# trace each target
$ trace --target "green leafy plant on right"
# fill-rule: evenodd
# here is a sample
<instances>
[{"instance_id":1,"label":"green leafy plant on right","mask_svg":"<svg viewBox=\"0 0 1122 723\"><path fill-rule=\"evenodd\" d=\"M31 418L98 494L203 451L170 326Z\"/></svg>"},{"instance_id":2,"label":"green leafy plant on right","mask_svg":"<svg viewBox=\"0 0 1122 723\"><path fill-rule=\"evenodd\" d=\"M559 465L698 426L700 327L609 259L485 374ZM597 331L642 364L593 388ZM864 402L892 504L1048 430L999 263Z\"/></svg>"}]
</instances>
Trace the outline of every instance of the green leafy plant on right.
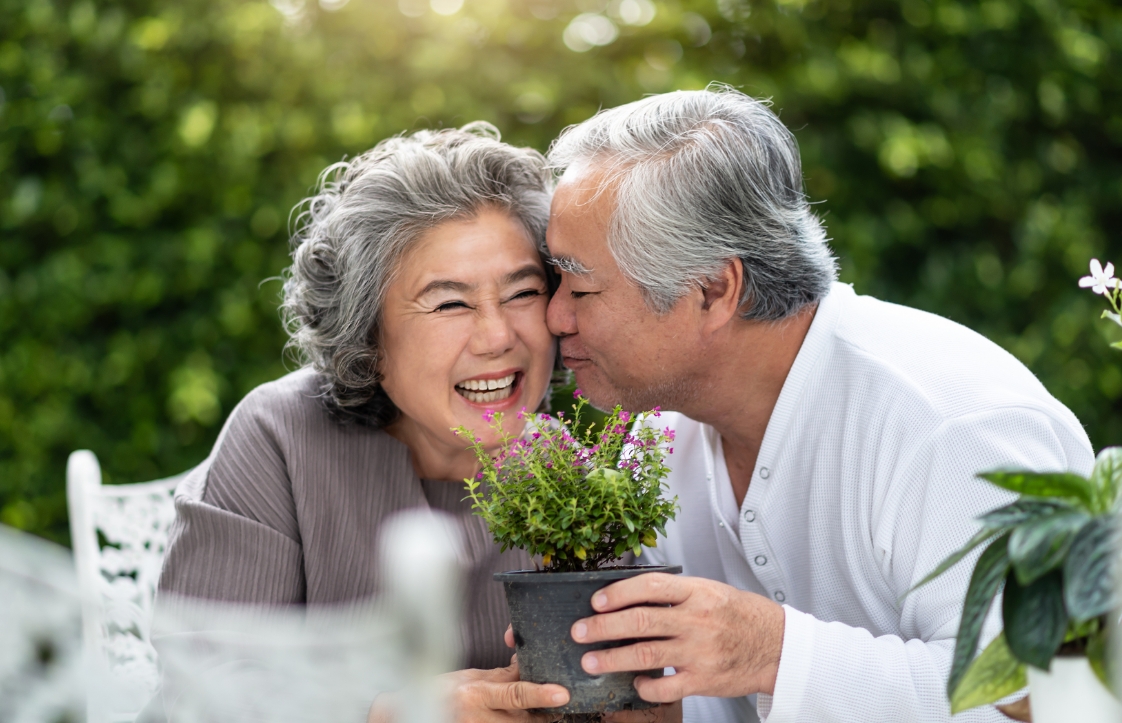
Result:
<instances>
[{"instance_id":1,"label":"green leafy plant on right","mask_svg":"<svg viewBox=\"0 0 1122 723\"><path fill-rule=\"evenodd\" d=\"M967 590L947 687L953 713L992 703L1027 686L1026 665L1047 671L1056 654L1085 655L1097 676L1109 690L1112 685L1108 639L1110 614L1117 615L1120 604L1116 586L1120 536L1119 514L1122 485L1122 447L1108 447L1099 454L1089 479L1073 473L1043 473L1019 470L994 470L978 476L1000 487L1021 494L1015 502L979 517L982 528L964 547L947 558L912 591L943 574L981 545L987 545L978 559ZM1091 274L1078 283L1107 298L1113 310L1102 315L1122 327L1122 282L1113 276L1113 265L1091 260ZM983 624L995 597L1003 588L1002 614L1005 630L976 656ZM1111 345L1122 349L1122 341Z\"/></svg>"}]
</instances>

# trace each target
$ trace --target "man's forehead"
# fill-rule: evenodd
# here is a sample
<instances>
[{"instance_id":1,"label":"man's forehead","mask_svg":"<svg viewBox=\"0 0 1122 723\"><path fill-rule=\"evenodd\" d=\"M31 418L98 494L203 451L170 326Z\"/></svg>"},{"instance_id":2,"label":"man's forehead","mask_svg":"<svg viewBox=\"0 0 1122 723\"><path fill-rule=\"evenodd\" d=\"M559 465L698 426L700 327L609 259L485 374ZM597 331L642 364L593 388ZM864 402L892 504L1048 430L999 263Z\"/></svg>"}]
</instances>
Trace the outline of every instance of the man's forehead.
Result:
<instances>
[{"instance_id":1,"label":"man's forehead","mask_svg":"<svg viewBox=\"0 0 1122 723\"><path fill-rule=\"evenodd\" d=\"M554 193L552 210L554 214L569 213L580 215L595 213L603 214L610 210L614 202L614 188L617 182L610 177L607 169L590 161L586 161L569 167L559 180Z\"/></svg>"}]
</instances>

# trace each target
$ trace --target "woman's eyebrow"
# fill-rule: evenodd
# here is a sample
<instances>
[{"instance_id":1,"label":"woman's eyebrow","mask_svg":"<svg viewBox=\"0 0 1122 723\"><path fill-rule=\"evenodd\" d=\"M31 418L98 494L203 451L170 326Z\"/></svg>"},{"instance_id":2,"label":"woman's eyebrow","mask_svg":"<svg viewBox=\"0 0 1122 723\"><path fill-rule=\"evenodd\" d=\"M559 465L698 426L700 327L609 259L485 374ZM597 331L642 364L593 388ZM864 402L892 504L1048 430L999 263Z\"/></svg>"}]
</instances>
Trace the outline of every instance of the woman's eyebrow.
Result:
<instances>
[{"instance_id":1,"label":"woman's eyebrow","mask_svg":"<svg viewBox=\"0 0 1122 723\"><path fill-rule=\"evenodd\" d=\"M545 282L546 278L544 271L539 266L532 264L527 264L521 268L504 276L502 280L502 286L513 284L528 278L535 278Z\"/></svg>"},{"instance_id":2,"label":"woman's eyebrow","mask_svg":"<svg viewBox=\"0 0 1122 723\"><path fill-rule=\"evenodd\" d=\"M435 291L449 291L461 293L466 293L475 289L476 285L458 281L448 280L434 280L426 285L415 297L419 299Z\"/></svg>"}]
</instances>

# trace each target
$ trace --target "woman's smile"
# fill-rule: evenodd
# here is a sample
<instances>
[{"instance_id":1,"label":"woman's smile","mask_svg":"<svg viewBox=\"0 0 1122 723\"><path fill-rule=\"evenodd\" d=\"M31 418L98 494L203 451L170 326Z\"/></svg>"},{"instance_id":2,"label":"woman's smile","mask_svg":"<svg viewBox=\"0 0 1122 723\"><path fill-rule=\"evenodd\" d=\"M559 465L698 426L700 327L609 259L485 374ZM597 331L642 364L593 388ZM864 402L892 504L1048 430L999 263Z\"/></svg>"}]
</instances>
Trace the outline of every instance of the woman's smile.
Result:
<instances>
[{"instance_id":1,"label":"woman's smile","mask_svg":"<svg viewBox=\"0 0 1122 723\"><path fill-rule=\"evenodd\" d=\"M488 405L493 409L505 401L518 398L524 373L520 370L506 371L483 374L460 382L455 385L455 391L470 404L483 406Z\"/></svg>"}]
</instances>

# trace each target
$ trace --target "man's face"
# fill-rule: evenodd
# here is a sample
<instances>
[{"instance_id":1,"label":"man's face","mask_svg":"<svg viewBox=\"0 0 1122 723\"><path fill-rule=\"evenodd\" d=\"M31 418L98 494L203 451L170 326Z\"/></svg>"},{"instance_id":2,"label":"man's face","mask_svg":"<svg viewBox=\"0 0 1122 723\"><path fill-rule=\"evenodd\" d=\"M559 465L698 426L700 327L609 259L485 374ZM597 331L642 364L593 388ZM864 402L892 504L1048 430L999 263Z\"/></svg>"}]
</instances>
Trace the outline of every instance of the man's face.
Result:
<instances>
[{"instance_id":1,"label":"man's face","mask_svg":"<svg viewBox=\"0 0 1122 723\"><path fill-rule=\"evenodd\" d=\"M607 408L620 403L628 410L641 411L659 406L667 410L676 409L696 395L700 388L698 357L702 345L692 295L687 293L667 314L657 315L647 306L638 288L622 275L607 245L607 232L615 201L610 189L598 193L598 177L594 169L571 169L562 178L553 197L547 240L551 255L560 261L561 284L548 306L547 321L551 332L560 338L560 349L565 365L575 373L577 384L596 407Z\"/></svg>"}]
</instances>

